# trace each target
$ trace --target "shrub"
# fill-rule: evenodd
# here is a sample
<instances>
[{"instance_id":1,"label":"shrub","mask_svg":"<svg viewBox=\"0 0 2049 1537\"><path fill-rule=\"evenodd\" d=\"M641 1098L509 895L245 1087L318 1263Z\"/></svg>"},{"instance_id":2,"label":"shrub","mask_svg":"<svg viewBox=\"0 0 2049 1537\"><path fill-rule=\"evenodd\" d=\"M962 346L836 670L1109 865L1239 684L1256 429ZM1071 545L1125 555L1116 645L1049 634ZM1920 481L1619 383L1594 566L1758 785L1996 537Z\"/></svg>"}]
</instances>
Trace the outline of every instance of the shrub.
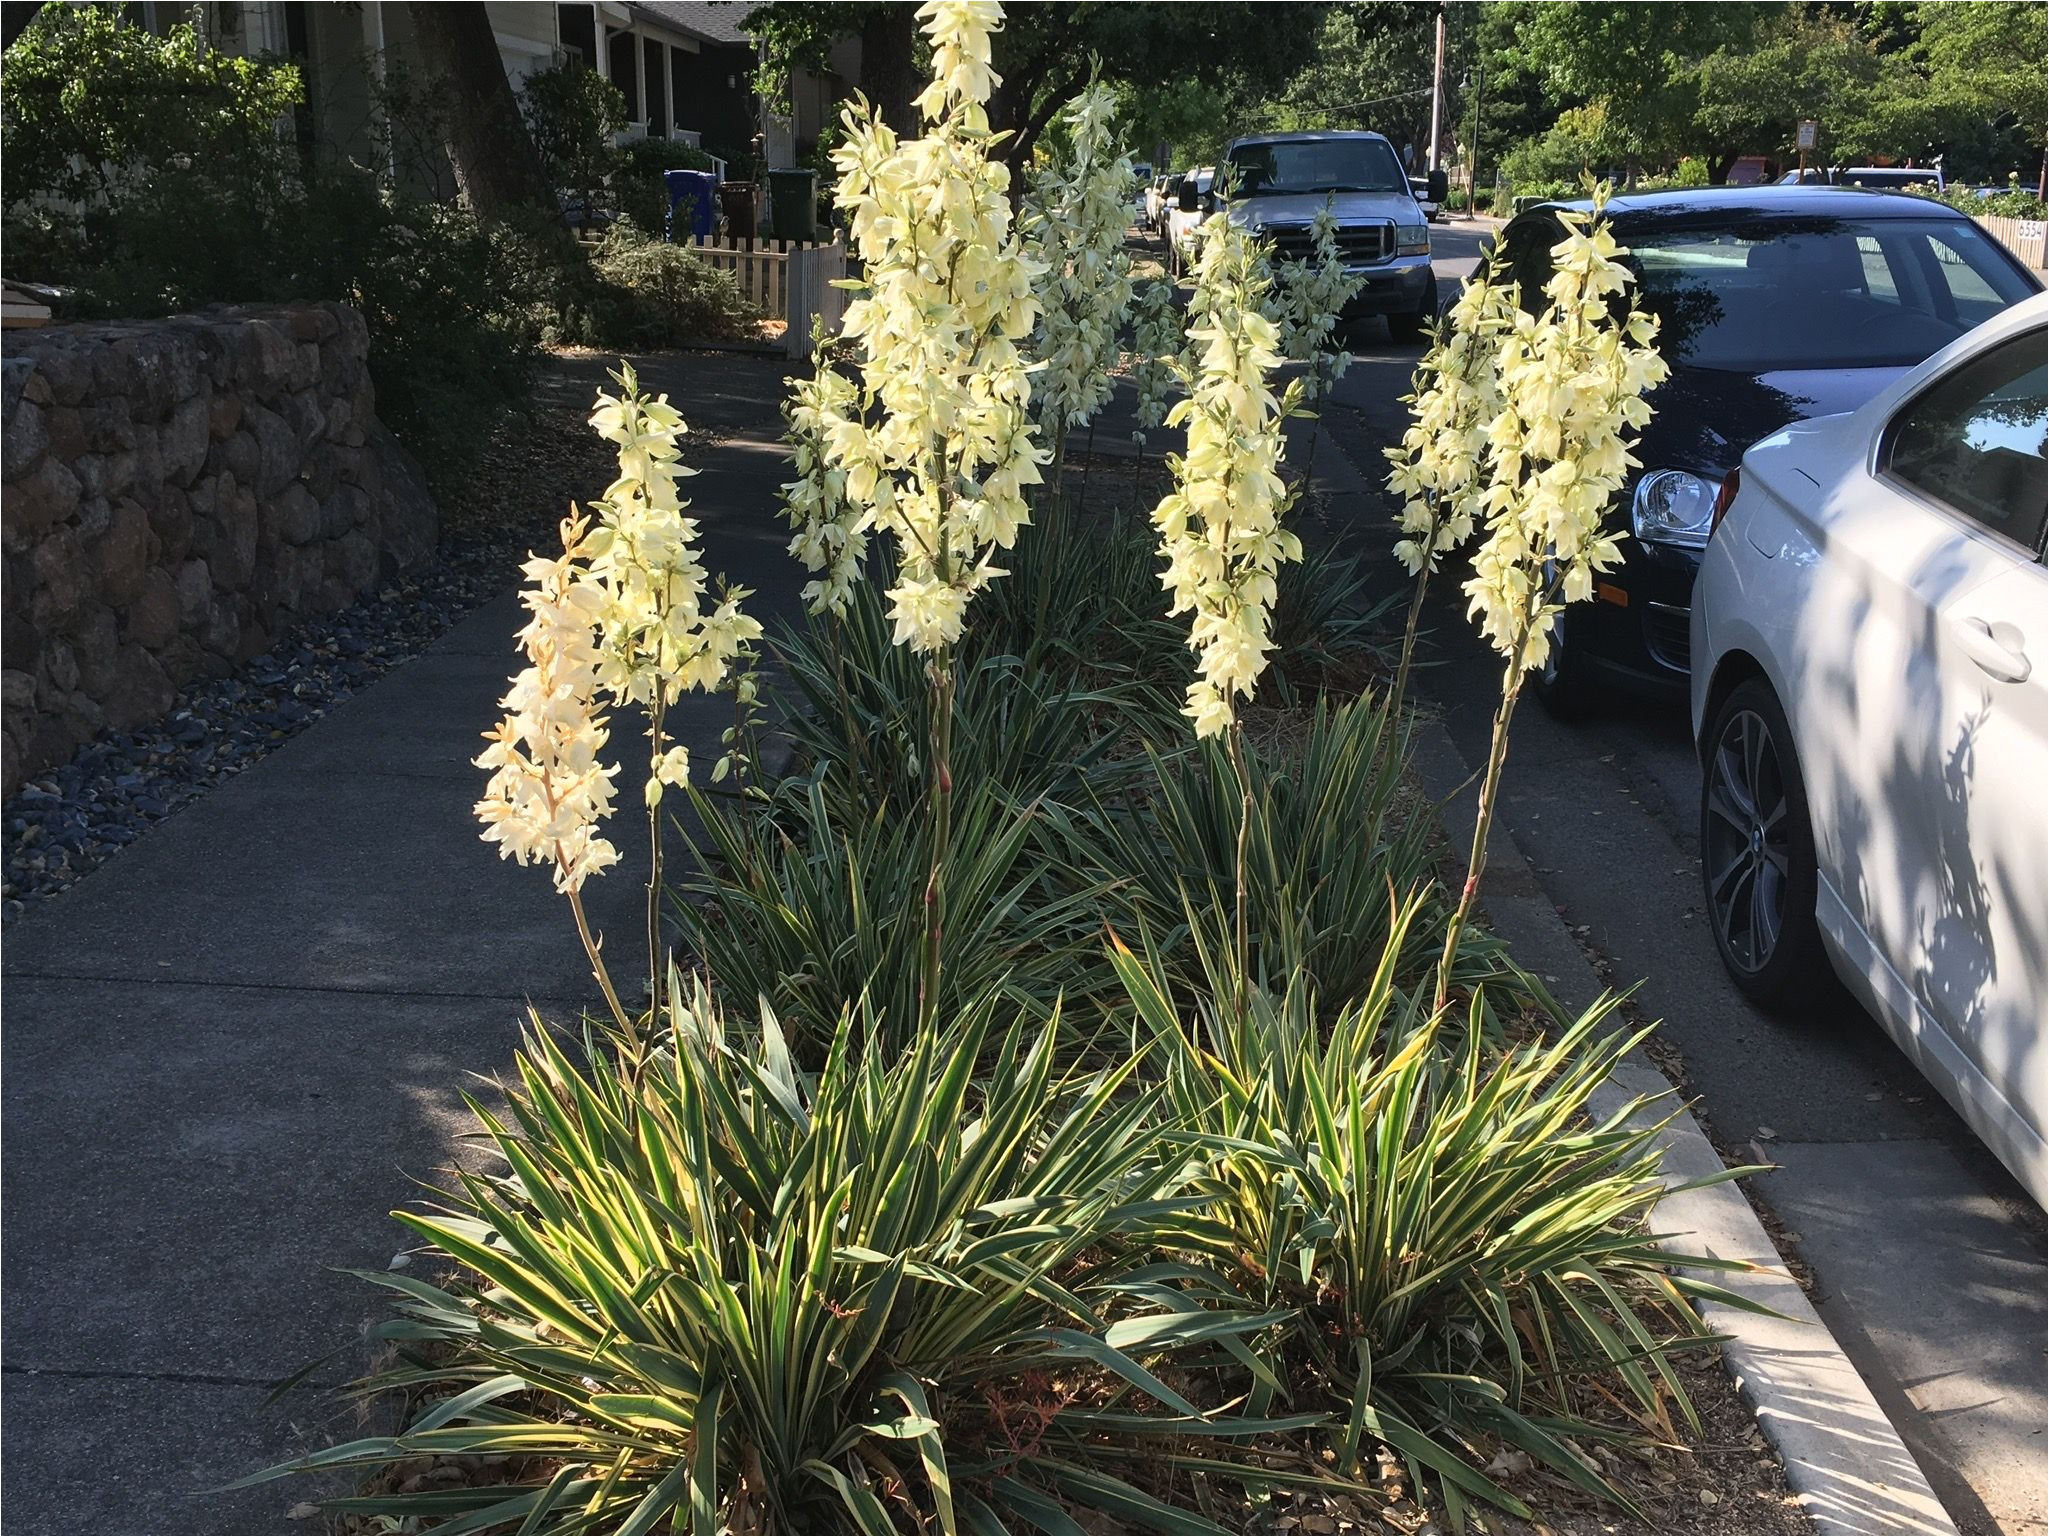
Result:
<instances>
[{"instance_id":1,"label":"shrub","mask_svg":"<svg viewBox=\"0 0 2049 1537\"><path fill-rule=\"evenodd\" d=\"M1939 194L1933 186L1917 185L1906 189L1910 194L1938 201L1975 217L1998 217L2035 220L2043 219L2049 208L2037 194L2020 186L2017 175L2010 175L2005 189L1980 197L1975 189L1953 186Z\"/></svg>"},{"instance_id":2,"label":"shrub","mask_svg":"<svg viewBox=\"0 0 2049 1537\"><path fill-rule=\"evenodd\" d=\"M1285 1338L1264 1352L1249 1410L1293 1393L1296 1408L1325 1407L1342 1427L1335 1455L1341 1475L1357 1466L1366 1435L1395 1449L1421 1484L1434 1479L1459 1530L1476 1498L1528 1519L1530 1511L1483 1473L1492 1447L1503 1441L1597 1496L1631 1506L1576 1442L1671 1434L1670 1407L1698 1426L1670 1358L1709 1342L1689 1297L1720 1290L1666 1273L1673 1260L1643 1223L1662 1194L1658 1120L1595 1110L1590 1102L1640 1036L1603 1035L1610 999L1557 1035L1490 1060L1475 1029L1460 1052L1439 1051L1426 1004L1397 985L1417 903L1402 909L1364 995L1327 1024L1296 981L1279 996L1256 990L1245 1012L1202 1006L1191 1023L1174 1005L1172 983L1127 951L1117 965L1164 1075L1179 1125L1205 1164L1196 1186L1210 1194L1186 1247L1209 1255L1251 1303L1289 1315Z\"/></svg>"},{"instance_id":3,"label":"shrub","mask_svg":"<svg viewBox=\"0 0 2049 1537\"><path fill-rule=\"evenodd\" d=\"M632 350L678 346L700 341L749 339L758 334L762 312L742 296L732 276L711 267L681 246L653 238L631 221L622 219L608 230L591 264L594 277L580 339L609 349Z\"/></svg>"},{"instance_id":4,"label":"shrub","mask_svg":"<svg viewBox=\"0 0 2049 1537\"><path fill-rule=\"evenodd\" d=\"M772 812L784 818L795 794L799 810L811 784L822 786L837 821L858 822L879 808L895 819L912 819L924 809L931 730L931 698L923 662L893 642L878 583L856 583L842 620L807 615L801 629L785 628L770 644L796 694L783 727L793 739L799 772L780 787ZM986 785L1020 805L1045 801L1071 806L1086 803L1092 787L1105 790L1122 771L1110 755L1122 733L1145 730L1172 718L1172 700L1132 684L1092 686L1060 654L1035 666L1006 648L985 627L964 637L956 687L953 774L958 782ZM997 583L989 591L993 611L1013 584Z\"/></svg>"},{"instance_id":5,"label":"shrub","mask_svg":"<svg viewBox=\"0 0 2049 1537\"><path fill-rule=\"evenodd\" d=\"M735 1006L773 999L809 1056L829 1040L842 1011L865 1000L864 1020L885 1056L912 1037L921 991L927 884L933 867L929 818L897 814L886 802L850 820L834 814L822 787L814 782L780 824L694 796L708 846L705 873L683 887L678 912L692 950ZM964 778L956 790L954 837L938 878L947 922L941 936L940 1007L952 1010L979 996L1001 995L1012 1005L1052 1013L1058 999L1106 995L1113 985L1099 955L1102 890L1087 879L1067 879L1056 889L1048 870L1068 852L1064 815L1058 807L1013 804L994 786Z\"/></svg>"},{"instance_id":6,"label":"shrub","mask_svg":"<svg viewBox=\"0 0 2049 1537\"><path fill-rule=\"evenodd\" d=\"M378 1467L429 1454L507 1457L505 1476L486 1485L358 1496L331 1508L408 1530L763 1531L1025 1530L1074 1511L1106 1529L1197 1530L1201 1524L1109 1472L1148 1420L1055 1389L1082 1371L1151 1395L1157 1427L1226 1430L1110 1341L1103 1311L1144 1309L1114 1326L1138 1348L1171 1349L1177 1327L1230 1337L1270 1322L1249 1311L1197 1313L1178 1291L1137 1274L1181 1159L1162 1159L1147 1128L1159 1091L1132 1088L1127 1069L1072 1083L1053 1068L1053 1026L989 1028L994 1000L980 999L900 1059L858 1050L856 1027L844 1019L815 1080L795 1069L771 1015L757 1045L734 1041L701 991L673 1007L666 1049L637 1081L599 1051L579 1065L537 1026L520 1060L509 1122L475 1111L509 1172L468 1176L439 1211L398 1215L461 1273L442 1285L397 1272L365 1277L399 1294L395 1367L362 1388L400 1387L428 1398L401 1434L352 1441L248 1481L314 1468Z\"/></svg>"},{"instance_id":7,"label":"shrub","mask_svg":"<svg viewBox=\"0 0 2049 1537\"><path fill-rule=\"evenodd\" d=\"M1374 976L1390 933L1400 933L1394 976L1407 986L1434 965L1448 906L1434 880L1429 818L1404 790L1408 729L1382 706L1363 698L1334 708L1318 703L1300 745L1246 743L1254 813L1246 826L1247 924L1252 975L1274 987L1302 984L1335 1009L1361 995ZM1240 782L1223 746L1210 741L1171 758L1149 753L1150 775L1115 804L1096 807L1074 856L1091 879L1108 888L1119 932L1148 936L1150 948L1181 988L1202 992L1233 945L1235 872L1243 801ZM1509 983L1521 998L1549 1007L1541 987L1512 967L1498 941L1477 931L1463 946L1456 975L1462 985ZM1404 906L1418 908L1418 921L1396 928Z\"/></svg>"},{"instance_id":8,"label":"shrub","mask_svg":"<svg viewBox=\"0 0 2049 1537\"><path fill-rule=\"evenodd\" d=\"M526 394L538 331L532 317L541 282L529 237L488 228L460 208L393 198L357 172L333 172L277 187L197 170L167 171L123 194L110 217L92 219L90 244L68 246L60 274L78 286L70 308L83 316L166 314L211 303L333 298L359 308L370 334L369 364L380 416L421 460L438 491L458 480L494 426Z\"/></svg>"},{"instance_id":9,"label":"shrub","mask_svg":"<svg viewBox=\"0 0 2049 1537\"><path fill-rule=\"evenodd\" d=\"M93 203L125 186L171 168L230 167L246 178L272 174L284 155L276 122L305 99L298 68L274 59L245 58L207 47L187 23L179 22L160 36L126 22L114 5L54 3L41 6L0 60L0 121L4 121L8 204L40 195Z\"/></svg>"},{"instance_id":10,"label":"shrub","mask_svg":"<svg viewBox=\"0 0 2049 1537\"><path fill-rule=\"evenodd\" d=\"M672 139L643 139L626 146L612 180L613 200L619 215L649 232L666 232L670 202L662 172L672 169L714 170L715 162L707 152Z\"/></svg>"},{"instance_id":11,"label":"shrub","mask_svg":"<svg viewBox=\"0 0 2049 1537\"><path fill-rule=\"evenodd\" d=\"M1711 179L1707 162L1698 156L1686 156L1680 161L1671 179L1671 185L1680 188L1700 187L1709 185Z\"/></svg>"},{"instance_id":12,"label":"shrub","mask_svg":"<svg viewBox=\"0 0 2049 1537\"><path fill-rule=\"evenodd\" d=\"M519 110L553 185L571 194L586 210L596 205L601 190L626 161L614 138L630 124L626 100L619 86L577 58L528 75L519 90Z\"/></svg>"}]
</instances>

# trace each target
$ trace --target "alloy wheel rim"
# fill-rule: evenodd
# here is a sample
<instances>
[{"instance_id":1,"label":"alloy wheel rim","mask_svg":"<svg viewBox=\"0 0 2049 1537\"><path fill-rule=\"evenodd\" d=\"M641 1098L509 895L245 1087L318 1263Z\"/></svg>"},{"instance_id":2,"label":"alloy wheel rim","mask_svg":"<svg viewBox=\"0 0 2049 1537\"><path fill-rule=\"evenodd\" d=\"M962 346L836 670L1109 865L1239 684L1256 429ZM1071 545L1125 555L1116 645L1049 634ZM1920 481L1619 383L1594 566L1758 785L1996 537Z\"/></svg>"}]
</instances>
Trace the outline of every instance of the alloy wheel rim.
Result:
<instances>
[{"instance_id":1,"label":"alloy wheel rim","mask_svg":"<svg viewBox=\"0 0 2049 1537\"><path fill-rule=\"evenodd\" d=\"M1711 916L1726 952L1748 973L1762 970L1775 954L1783 929L1791 863L1789 810L1778 746L1766 721L1753 710L1740 710L1730 717L1714 747L1702 838Z\"/></svg>"}]
</instances>

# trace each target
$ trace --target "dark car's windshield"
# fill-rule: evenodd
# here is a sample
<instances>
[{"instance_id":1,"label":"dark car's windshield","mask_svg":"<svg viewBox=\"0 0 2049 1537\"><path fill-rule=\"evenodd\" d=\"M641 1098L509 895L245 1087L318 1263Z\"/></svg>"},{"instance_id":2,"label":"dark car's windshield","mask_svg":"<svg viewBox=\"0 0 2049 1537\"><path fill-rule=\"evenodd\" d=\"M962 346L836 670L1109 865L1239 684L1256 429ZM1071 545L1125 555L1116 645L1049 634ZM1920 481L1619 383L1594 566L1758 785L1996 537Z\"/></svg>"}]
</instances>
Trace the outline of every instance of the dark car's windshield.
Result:
<instances>
[{"instance_id":1,"label":"dark car's windshield","mask_svg":"<svg viewBox=\"0 0 2049 1537\"><path fill-rule=\"evenodd\" d=\"M1236 146L1228 157L1238 173L1238 197L1303 193L1409 191L1409 180L1387 142L1377 139L1277 140Z\"/></svg>"},{"instance_id":2,"label":"dark car's windshield","mask_svg":"<svg viewBox=\"0 0 2049 1537\"><path fill-rule=\"evenodd\" d=\"M1720 228L1623 229L1617 231L1642 279L1642 304L1661 319L1661 349L1672 363L1731 371L1912 366L2034 290L2003 252L1970 221L1870 218L1772 221Z\"/></svg>"}]
</instances>

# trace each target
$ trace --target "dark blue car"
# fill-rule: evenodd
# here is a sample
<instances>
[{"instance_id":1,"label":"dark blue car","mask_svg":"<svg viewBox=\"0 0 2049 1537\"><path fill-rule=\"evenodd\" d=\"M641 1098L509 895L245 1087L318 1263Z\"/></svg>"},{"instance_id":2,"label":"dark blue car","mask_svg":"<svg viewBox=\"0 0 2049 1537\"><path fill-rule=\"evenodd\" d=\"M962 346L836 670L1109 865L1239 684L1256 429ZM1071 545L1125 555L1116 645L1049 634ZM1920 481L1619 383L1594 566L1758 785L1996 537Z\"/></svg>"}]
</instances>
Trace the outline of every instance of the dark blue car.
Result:
<instances>
[{"instance_id":1,"label":"dark blue car","mask_svg":"<svg viewBox=\"0 0 2049 1537\"><path fill-rule=\"evenodd\" d=\"M1793 421L1851 410L1964 332L2042 287L2037 278L1967 216L1925 198L1847 188L1751 187L1702 189L1615 197L1608 206L1613 229L1641 283L1639 304L1657 315L1671 376L1650 398L1656 412L1635 453L1643 467L1624 491L1630 533L1621 567L1601 577L1595 599L1561 613L1538 693L1555 713L1572 715L1615 692L1677 696L1688 682L1690 595L1722 486L1749 445ZM1563 237L1556 210L1589 204L1542 204L1517 216L1499 235L1499 248L1534 306L1550 273L1549 250Z\"/></svg>"}]
</instances>

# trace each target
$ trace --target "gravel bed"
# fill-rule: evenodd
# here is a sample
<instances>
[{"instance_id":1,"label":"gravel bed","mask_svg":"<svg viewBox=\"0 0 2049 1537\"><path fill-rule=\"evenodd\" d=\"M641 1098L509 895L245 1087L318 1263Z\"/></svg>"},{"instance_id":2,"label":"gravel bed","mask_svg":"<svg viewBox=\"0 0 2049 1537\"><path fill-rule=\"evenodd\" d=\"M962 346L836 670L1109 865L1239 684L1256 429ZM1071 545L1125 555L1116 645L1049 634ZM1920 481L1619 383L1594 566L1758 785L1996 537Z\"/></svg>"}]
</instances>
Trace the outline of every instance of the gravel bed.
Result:
<instances>
[{"instance_id":1,"label":"gravel bed","mask_svg":"<svg viewBox=\"0 0 2049 1537\"><path fill-rule=\"evenodd\" d=\"M467 614L515 583L526 551L549 541L569 502L600 492L613 476L608 453L584 424L582 409L542 405L501 431L463 495L444 504L441 547L432 563L367 595L339 614L308 621L226 678L187 685L163 719L133 733L104 733L64 763L36 775L0 807L0 915L19 919L30 905L64 890L158 823L283 744L393 667L425 650Z\"/></svg>"}]
</instances>

